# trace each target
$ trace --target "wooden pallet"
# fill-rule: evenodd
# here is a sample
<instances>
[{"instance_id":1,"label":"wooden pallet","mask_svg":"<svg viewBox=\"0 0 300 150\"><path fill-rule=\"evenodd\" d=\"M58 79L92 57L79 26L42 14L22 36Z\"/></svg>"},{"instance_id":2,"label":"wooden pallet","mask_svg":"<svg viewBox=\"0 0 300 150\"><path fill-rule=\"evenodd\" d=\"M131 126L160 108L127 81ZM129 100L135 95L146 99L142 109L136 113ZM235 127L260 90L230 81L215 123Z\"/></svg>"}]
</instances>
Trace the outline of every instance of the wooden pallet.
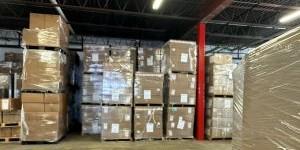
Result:
<instances>
[{"instance_id":1,"label":"wooden pallet","mask_svg":"<svg viewBox=\"0 0 300 150\"><path fill-rule=\"evenodd\" d=\"M134 141L131 139L105 139L101 138L101 141L112 141L119 142L130 141Z\"/></svg>"},{"instance_id":2,"label":"wooden pallet","mask_svg":"<svg viewBox=\"0 0 300 150\"><path fill-rule=\"evenodd\" d=\"M162 141L166 139L163 137L160 138L144 138L138 139L134 139L134 141Z\"/></svg>"},{"instance_id":3,"label":"wooden pallet","mask_svg":"<svg viewBox=\"0 0 300 150\"><path fill-rule=\"evenodd\" d=\"M15 123L1 123L1 127L20 127L21 125L21 123L19 122Z\"/></svg>"},{"instance_id":4,"label":"wooden pallet","mask_svg":"<svg viewBox=\"0 0 300 150\"><path fill-rule=\"evenodd\" d=\"M181 138L177 137L177 138L166 137L165 140L194 140L194 137Z\"/></svg>"},{"instance_id":5,"label":"wooden pallet","mask_svg":"<svg viewBox=\"0 0 300 150\"><path fill-rule=\"evenodd\" d=\"M56 51L60 51L64 52L65 50L63 48L57 47L46 46L36 45L26 45L25 47L28 49L38 49L47 50Z\"/></svg>"},{"instance_id":6,"label":"wooden pallet","mask_svg":"<svg viewBox=\"0 0 300 150\"><path fill-rule=\"evenodd\" d=\"M0 143L20 143L20 138L18 137L0 137Z\"/></svg>"},{"instance_id":7,"label":"wooden pallet","mask_svg":"<svg viewBox=\"0 0 300 150\"><path fill-rule=\"evenodd\" d=\"M149 107L150 106L159 106L164 107L164 106L163 102L162 104L134 104L134 106L145 106Z\"/></svg>"},{"instance_id":8,"label":"wooden pallet","mask_svg":"<svg viewBox=\"0 0 300 150\"><path fill-rule=\"evenodd\" d=\"M214 140L232 140L232 138L220 138L222 137L218 138L214 137L215 138L209 138L207 139L211 141Z\"/></svg>"}]
</instances>

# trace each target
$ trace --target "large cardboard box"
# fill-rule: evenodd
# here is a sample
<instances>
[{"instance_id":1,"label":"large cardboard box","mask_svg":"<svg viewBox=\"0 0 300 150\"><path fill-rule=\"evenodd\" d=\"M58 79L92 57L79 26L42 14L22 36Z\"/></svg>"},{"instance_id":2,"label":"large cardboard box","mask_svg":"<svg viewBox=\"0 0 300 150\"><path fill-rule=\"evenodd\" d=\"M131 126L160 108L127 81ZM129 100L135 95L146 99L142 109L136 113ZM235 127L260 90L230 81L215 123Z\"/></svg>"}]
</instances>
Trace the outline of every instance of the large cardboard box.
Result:
<instances>
[{"instance_id":1,"label":"large cardboard box","mask_svg":"<svg viewBox=\"0 0 300 150\"><path fill-rule=\"evenodd\" d=\"M5 123L19 123L21 120L21 112L20 110L16 110L14 111L3 111L2 114L2 122Z\"/></svg>"},{"instance_id":2,"label":"large cardboard box","mask_svg":"<svg viewBox=\"0 0 300 150\"><path fill-rule=\"evenodd\" d=\"M232 55L230 54L215 54L213 55L208 57L208 64L216 64L214 65L223 64L232 64L233 62Z\"/></svg>"},{"instance_id":3,"label":"large cardboard box","mask_svg":"<svg viewBox=\"0 0 300 150\"><path fill-rule=\"evenodd\" d=\"M134 64L136 60L136 54L135 48L131 47L123 46L118 46L114 47L108 48L105 50L105 62L116 63L129 63Z\"/></svg>"},{"instance_id":4,"label":"large cardboard box","mask_svg":"<svg viewBox=\"0 0 300 150\"><path fill-rule=\"evenodd\" d=\"M151 73L141 72L136 72L135 76L134 87L134 103L137 104L163 104L163 91L164 75L162 74Z\"/></svg>"},{"instance_id":5,"label":"large cardboard box","mask_svg":"<svg viewBox=\"0 0 300 150\"><path fill-rule=\"evenodd\" d=\"M91 74L85 74L83 75L82 90L82 103L100 103L102 98L103 74L97 73L93 73Z\"/></svg>"},{"instance_id":6,"label":"large cardboard box","mask_svg":"<svg viewBox=\"0 0 300 150\"><path fill-rule=\"evenodd\" d=\"M105 52L107 48L107 46L93 45L85 45L84 48L84 61L83 59L84 67L84 72L93 73L99 72L103 72L103 65L105 61L105 57L107 57L107 53Z\"/></svg>"},{"instance_id":7,"label":"large cardboard box","mask_svg":"<svg viewBox=\"0 0 300 150\"><path fill-rule=\"evenodd\" d=\"M101 126L100 122L101 118L101 107L98 105L81 105L81 109L82 125L82 134L100 134L101 132Z\"/></svg>"},{"instance_id":8,"label":"large cardboard box","mask_svg":"<svg viewBox=\"0 0 300 150\"><path fill-rule=\"evenodd\" d=\"M174 73L170 73L168 77L168 100L167 104L182 104L195 105L196 93L196 82L195 75L188 74Z\"/></svg>"},{"instance_id":9,"label":"large cardboard box","mask_svg":"<svg viewBox=\"0 0 300 150\"><path fill-rule=\"evenodd\" d=\"M127 63L105 63L104 65L105 69L103 75L103 91L102 102L108 104L132 104L133 96L133 64Z\"/></svg>"},{"instance_id":10,"label":"large cardboard box","mask_svg":"<svg viewBox=\"0 0 300 150\"><path fill-rule=\"evenodd\" d=\"M11 130L12 132L11 128L7 127L3 127L1 128L0 129L0 137L12 137L12 133Z\"/></svg>"},{"instance_id":11,"label":"large cardboard box","mask_svg":"<svg viewBox=\"0 0 300 150\"><path fill-rule=\"evenodd\" d=\"M23 44L33 46L41 46L56 47L67 48L68 46L69 34L69 30L67 25L61 17L57 15L41 14L37 14L31 13L30 16L30 29L24 29L23 32L23 36L22 40Z\"/></svg>"},{"instance_id":12,"label":"large cardboard box","mask_svg":"<svg viewBox=\"0 0 300 150\"><path fill-rule=\"evenodd\" d=\"M58 92L64 90L66 82L66 64L67 60L66 55L60 52L53 51L47 50L41 50L29 49L24 52L24 56L25 58L23 72L22 90L32 90L45 91Z\"/></svg>"},{"instance_id":13,"label":"large cardboard box","mask_svg":"<svg viewBox=\"0 0 300 150\"><path fill-rule=\"evenodd\" d=\"M196 62L197 50L197 46L195 42L188 41L170 40L163 47L164 56L163 57L163 71L167 73L174 72L183 72L196 73Z\"/></svg>"},{"instance_id":14,"label":"large cardboard box","mask_svg":"<svg viewBox=\"0 0 300 150\"><path fill-rule=\"evenodd\" d=\"M137 139L149 139L153 138L154 139L158 139L163 137L163 118L162 120L163 114L163 108L159 106L136 106L134 109L134 138Z\"/></svg>"},{"instance_id":15,"label":"large cardboard box","mask_svg":"<svg viewBox=\"0 0 300 150\"><path fill-rule=\"evenodd\" d=\"M156 73L160 73L161 71L161 67L162 53L161 49L151 48L139 48L138 51L138 61L137 63L138 67L138 71L143 72Z\"/></svg>"},{"instance_id":16,"label":"large cardboard box","mask_svg":"<svg viewBox=\"0 0 300 150\"><path fill-rule=\"evenodd\" d=\"M193 138L194 121L195 109L194 107L169 107L167 110L167 120L165 120L166 133L165 133L167 138Z\"/></svg>"},{"instance_id":17,"label":"large cardboard box","mask_svg":"<svg viewBox=\"0 0 300 150\"><path fill-rule=\"evenodd\" d=\"M101 135L102 140L122 139L131 139L131 120L132 122L131 116L132 112L132 108L127 106L102 106L102 117L101 124L102 128Z\"/></svg>"}]
</instances>

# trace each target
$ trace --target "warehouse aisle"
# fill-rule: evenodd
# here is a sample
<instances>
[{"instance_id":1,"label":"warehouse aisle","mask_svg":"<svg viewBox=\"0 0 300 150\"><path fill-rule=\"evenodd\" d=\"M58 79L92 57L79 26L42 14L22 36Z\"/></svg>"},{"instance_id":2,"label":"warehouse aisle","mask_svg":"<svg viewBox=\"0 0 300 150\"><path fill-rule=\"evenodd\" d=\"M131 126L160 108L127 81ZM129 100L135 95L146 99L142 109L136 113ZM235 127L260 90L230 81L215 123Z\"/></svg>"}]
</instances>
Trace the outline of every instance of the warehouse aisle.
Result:
<instances>
[{"instance_id":1,"label":"warehouse aisle","mask_svg":"<svg viewBox=\"0 0 300 150\"><path fill-rule=\"evenodd\" d=\"M165 142L160 141L146 142L141 141L137 142L100 142L97 137L91 137L83 136L76 134L69 135L58 144L50 144L41 146L39 145L28 145L8 144L1 144L0 149L19 150L84 150L82 149L89 150L115 150L119 149L126 150L151 150L155 149L160 150L158 149L171 150L231 150L231 141L214 141L212 142L208 141L202 142L185 140L183 141L177 140L179 141L163 141Z\"/></svg>"}]
</instances>

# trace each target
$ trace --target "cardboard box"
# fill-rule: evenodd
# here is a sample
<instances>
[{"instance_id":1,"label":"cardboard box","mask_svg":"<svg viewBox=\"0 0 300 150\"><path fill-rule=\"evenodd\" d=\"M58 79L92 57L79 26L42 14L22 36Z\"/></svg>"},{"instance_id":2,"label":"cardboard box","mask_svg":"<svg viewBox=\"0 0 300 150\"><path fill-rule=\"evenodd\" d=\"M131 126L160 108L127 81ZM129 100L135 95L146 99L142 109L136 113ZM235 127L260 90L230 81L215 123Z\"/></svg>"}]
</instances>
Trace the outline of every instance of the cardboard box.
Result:
<instances>
[{"instance_id":1,"label":"cardboard box","mask_svg":"<svg viewBox=\"0 0 300 150\"><path fill-rule=\"evenodd\" d=\"M138 71L143 72L156 73L160 73L161 71L161 67L162 53L161 49L147 48L139 48L138 51Z\"/></svg>"},{"instance_id":2,"label":"cardboard box","mask_svg":"<svg viewBox=\"0 0 300 150\"><path fill-rule=\"evenodd\" d=\"M223 64L232 64L233 62L232 55L230 54L215 54L213 55L208 57L208 63L211 64L216 64L214 65Z\"/></svg>"},{"instance_id":3,"label":"cardboard box","mask_svg":"<svg viewBox=\"0 0 300 150\"><path fill-rule=\"evenodd\" d=\"M167 110L166 130L166 137L169 138L193 138L194 121L195 109L194 107L169 107Z\"/></svg>"},{"instance_id":4,"label":"cardboard box","mask_svg":"<svg viewBox=\"0 0 300 150\"><path fill-rule=\"evenodd\" d=\"M10 112L6 111L3 111L2 114L2 122L5 123L19 123L21 120L21 112L20 110L17 110L13 111L8 111Z\"/></svg>"},{"instance_id":5,"label":"cardboard box","mask_svg":"<svg viewBox=\"0 0 300 150\"><path fill-rule=\"evenodd\" d=\"M101 127L102 125L101 137L103 140L120 139L131 139L131 116L132 112L131 107L125 106L103 106L102 109L102 114Z\"/></svg>"},{"instance_id":6,"label":"cardboard box","mask_svg":"<svg viewBox=\"0 0 300 150\"><path fill-rule=\"evenodd\" d=\"M2 127L4 128L0 128L0 137L12 137L12 135L11 128L7 127Z\"/></svg>"},{"instance_id":7,"label":"cardboard box","mask_svg":"<svg viewBox=\"0 0 300 150\"><path fill-rule=\"evenodd\" d=\"M212 139L215 138L232 138L232 127L227 127L229 128L223 127L207 127L207 128L205 132L205 133L207 136L208 137Z\"/></svg>"},{"instance_id":8,"label":"cardboard box","mask_svg":"<svg viewBox=\"0 0 300 150\"><path fill-rule=\"evenodd\" d=\"M165 73L176 72L183 72L196 73L196 62L197 50L197 46L195 42L187 41L169 40L163 47L164 56L163 57L163 64L162 68Z\"/></svg>"},{"instance_id":9,"label":"cardboard box","mask_svg":"<svg viewBox=\"0 0 300 150\"><path fill-rule=\"evenodd\" d=\"M82 103L100 103L102 98L103 80L103 74L85 74L83 75L82 90Z\"/></svg>"},{"instance_id":10,"label":"cardboard box","mask_svg":"<svg viewBox=\"0 0 300 150\"><path fill-rule=\"evenodd\" d=\"M105 57L109 57L104 55L108 54L105 51L107 47L108 46L92 45L85 45L84 50L84 61L83 59L84 67L84 72L94 73L99 72L103 72L103 65L105 61Z\"/></svg>"},{"instance_id":11,"label":"cardboard box","mask_svg":"<svg viewBox=\"0 0 300 150\"><path fill-rule=\"evenodd\" d=\"M82 125L82 134L100 134L101 132L101 126L100 122L101 118L101 107L98 105L81 105L81 109Z\"/></svg>"},{"instance_id":12,"label":"cardboard box","mask_svg":"<svg viewBox=\"0 0 300 150\"><path fill-rule=\"evenodd\" d=\"M23 53L8 52L5 52L4 61L13 62L17 62L22 63L23 61Z\"/></svg>"},{"instance_id":13,"label":"cardboard box","mask_svg":"<svg viewBox=\"0 0 300 150\"><path fill-rule=\"evenodd\" d=\"M124 63L105 63L105 69L103 75L103 93L102 102L108 104L132 104L133 94L133 66L132 64Z\"/></svg>"},{"instance_id":14,"label":"cardboard box","mask_svg":"<svg viewBox=\"0 0 300 150\"><path fill-rule=\"evenodd\" d=\"M142 72L136 72L135 76L134 87L134 96L135 100L134 103L137 104L163 104L163 90L164 76L163 74L159 74Z\"/></svg>"},{"instance_id":15,"label":"cardboard box","mask_svg":"<svg viewBox=\"0 0 300 150\"><path fill-rule=\"evenodd\" d=\"M196 93L196 82L195 75L188 74L174 73L170 73L168 77L168 95L168 104L184 104L195 105Z\"/></svg>"},{"instance_id":16,"label":"cardboard box","mask_svg":"<svg viewBox=\"0 0 300 150\"><path fill-rule=\"evenodd\" d=\"M162 121L163 113L163 109L162 107L152 106L146 107L148 106L136 106L134 109L134 138L137 139L147 139L156 138L158 139L163 137L163 119Z\"/></svg>"},{"instance_id":17,"label":"cardboard box","mask_svg":"<svg viewBox=\"0 0 300 150\"><path fill-rule=\"evenodd\" d=\"M131 63L131 64L135 63L136 59L135 54L135 48L124 46L118 46L114 47L108 48L105 50L105 62L114 63Z\"/></svg>"},{"instance_id":18,"label":"cardboard box","mask_svg":"<svg viewBox=\"0 0 300 150\"><path fill-rule=\"evenodd\" d=\"M40 141L55 142L59 140L64 134L66 130L66 122L65 118L62 113L58 112L25 112L24 115L24 120L22 120L22 124L21 139L23 141Z\"/></svg>"},{"instance_id":19,"label":"cardboard box","mask_svg":"<svg viewBox=\"0 0 300 150\"><path fill-rule=\"evenodd\" d=\"M9 73L0 73L0 99L3 98L7 98L11 97L11 86L12 88L11 81L11 75L10 77ZM1 66L0 69L2 69Z\"/></svg>"},{"instance_id":20,"label":"cardboard box","mask_svg":"<svg viewBox=\"0 0 300 150\"><path fill-rule=\"evenodd\" d=\"M0 100L0 111L11 111L21 109L21 103L20 99L16 99L8 98L7 99L3 98L1 99Z\"/></svg>"},{"instance_id":21,"label":"cardboard box","mask_svg":"<svg viewBox=\"0 0 300 150\"><path fill-rule=\"evenodd\" d=\"M19 139L20 135L20 127L19 126L17 127L12 127L11 130L11 137L18 137Z\"/></svg>"},{"instance_id":22,"label":"cardboard box","mask_svg":"<svg viewBox=\"0 0 300 150\"><path fill-rule=\"evenodd\" d=\"M29 49L24 52L25 61L24 64L23 73L22 90L31 90L46 91L59 92L63 90L64 90L66 82L66 64L67 60L66 59L66 55L60 52L53 51L47 50L37 50Z\"/></svg>"}]
</instances>

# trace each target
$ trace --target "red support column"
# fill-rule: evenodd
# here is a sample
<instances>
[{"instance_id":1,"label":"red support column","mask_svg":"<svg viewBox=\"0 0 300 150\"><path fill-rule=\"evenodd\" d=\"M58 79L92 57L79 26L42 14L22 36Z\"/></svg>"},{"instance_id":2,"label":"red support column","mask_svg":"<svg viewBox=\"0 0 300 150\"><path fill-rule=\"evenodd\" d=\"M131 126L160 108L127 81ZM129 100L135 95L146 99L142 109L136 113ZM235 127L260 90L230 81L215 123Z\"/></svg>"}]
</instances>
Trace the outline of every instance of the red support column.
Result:
<instances>
[{"instance_id":1,"label":"red support column","mask_svg":"<svg viewBox=\"0 0 300 150\"><path fill-rule=\"evenodd\" d=\"M197 140L204 140L205 130L205 53L206 39L205 41L206 35L206 24L204 23L199 23L197 26L197 30L198 34L197 39L198 51L197 64L197 80L196 107L196 113L195 124L196 122L195 131L195 136Z\"/></svg>"}]
</instances>

